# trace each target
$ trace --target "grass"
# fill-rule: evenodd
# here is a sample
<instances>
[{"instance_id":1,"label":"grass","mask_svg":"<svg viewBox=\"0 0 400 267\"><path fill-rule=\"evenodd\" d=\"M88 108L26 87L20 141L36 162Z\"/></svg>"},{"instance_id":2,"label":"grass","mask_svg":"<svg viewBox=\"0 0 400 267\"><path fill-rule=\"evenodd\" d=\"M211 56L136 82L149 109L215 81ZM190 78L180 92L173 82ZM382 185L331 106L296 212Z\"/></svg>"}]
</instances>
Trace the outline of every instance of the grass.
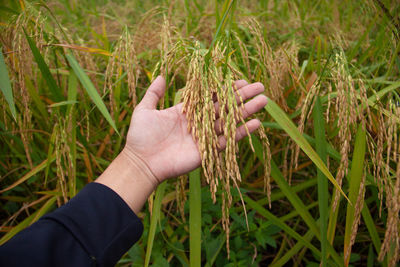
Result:
<instances>
[{"instance_id":1,"label":"grass","mask_svg":"<svg viewBox=\"0 0 400 267\"><path fill-rule=\"evenodd\" d=\"M262 134L235 144L232 129L227 127L224 133L231 142L227 153L219 155L212 149L202 147L211 157L203 160L203 171L197 170L185 178L170 180L159 187L140 214L145 228L142 239L121 259L118 266L266 266L318 266L397 266L399 258L399 191L400 182L399 133L400 43L398 30L400 5L395 0L357 1L189 1L183 0L121 1L117 3L107 0L25 1L0 1L0 108L0 161L1 243L72 197L86 184L94 180L107 166L122 148L132 112L153 78L160 73L167 77L168 89L160 106L168 107L182 99L198 137L209 136L207 144L214 143L211 92L230 108L222 117L232 127L237 109L231 84L236 78L262 82L270 102L258 116L265 128ZM195 117L202 110L202 120Z\"/></svg>"}]
</instances>

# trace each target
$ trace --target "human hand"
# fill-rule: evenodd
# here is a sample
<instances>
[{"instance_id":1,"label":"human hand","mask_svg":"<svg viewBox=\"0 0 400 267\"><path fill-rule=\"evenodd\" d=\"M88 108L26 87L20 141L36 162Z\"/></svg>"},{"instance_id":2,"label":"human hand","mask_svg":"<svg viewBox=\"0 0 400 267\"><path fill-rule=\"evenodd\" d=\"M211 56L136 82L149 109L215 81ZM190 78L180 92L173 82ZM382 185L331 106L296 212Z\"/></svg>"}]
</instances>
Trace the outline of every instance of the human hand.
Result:
<instances>
[{"instance_id":1,"label":"human hand","mask_svg":"<svg viewBox=\"0 0 400 267\"><path fill-rule=\"evenodd\" d=\"M182 113L182 103L163 110L157 110L157 104L164 94L166 88L165 79L159 75L150 86L142 100L135 109L133 113L125 147L122 153L137 161L139 159L143 161L154 175L159 183L168 178L175 177L186 173L200 166L201 162L200 154L196 144L187 128L187 121L184 113ZM264 86L260 83L249 84L243 80L236 81L236 86L243 101L256 97L244 104L243 116L246 118L257 112L267 104L267 99L264 95L260 95L264 90ZM249 132L252 132L260 126L260 122L257 118L246 122ZM240 140L247 135L244 124L237 128L236 140ZM226 140L221 135L219 139L221 148L224 148ZM221 134L220 127L216 128L217 133ZM221 124L217 118L216 125Z\"/></svg>"}]
</instances>

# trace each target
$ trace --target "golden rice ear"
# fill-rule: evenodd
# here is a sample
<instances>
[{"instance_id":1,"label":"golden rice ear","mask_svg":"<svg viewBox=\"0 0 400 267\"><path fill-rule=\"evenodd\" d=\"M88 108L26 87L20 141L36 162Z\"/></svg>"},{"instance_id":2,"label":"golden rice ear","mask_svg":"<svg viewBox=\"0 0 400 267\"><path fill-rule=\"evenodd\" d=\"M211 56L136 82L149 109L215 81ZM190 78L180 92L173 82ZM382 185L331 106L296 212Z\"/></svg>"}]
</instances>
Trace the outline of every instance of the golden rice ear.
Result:
<instances>
[{"instance_id":1,"label":"golden rice ear","mask_svg":"<svg viewBox=\"0 0 400 267\"><path fill-rule=\"evenodd\" d=\"M127 83L130 96L132 100L133 107L135 107L137 103L136 86L139 74L138 63L135 48L132 37L127 27L125 27L121 35L118 40L114 50L112 54L109 58L105 74L105 79L104 83L103 94L109 93L111 115L114 116L115 103L114 102L114 92L115 82L120 78L123 73L126 73L127 77Z\"/></svg>"},{"instance_id":2,"label":"golden rice ear","mask_svg":"<svg viewBox=\"0 0 400 267\"><path fill-rule=\"evenodd\" d=\"M188 129L192 134L198 145L205 179L209 185L212 198L214 202L217 200L216 194L220 190L222 198L222 224L227 236L227 247L229 252L229 209L232 205L231 184L239 190L238 185L241 180L241 177L237 157L239 149L236 140L236 128L238 122L244 122L242 111L243 105L242 101L237 102L237 89L235 86L235 76L238 72L230 63L230 57L226 57L226 47L223 41L218 41L211 52L211 58L206 65L205 61L206 54L204 50L200 48L200 44L195 42L195 48L190 56L190 60L186 86L182 92L183 102L183 111L186 115L188 123ZM221 135L226 141L226 147L224 151L220 153L219 138L216 129L215 121L218 116L223 125ZM215 114L214 99L218 102L220 107L219 114Z\"/></svg>"},{"instance_id":3,"label":"golden rice ear","mask_svg":"<svg viewBox=\"0 0 400 267\"><path fill-rule=\"evenodd\" d=\"M187 175L182 175L177 178L175 182L175 190L177 206L181 217L183 222L186 222L186 219L184 210L184 206L187 200L186 188L187 182L188 184L188 179Z\"/></svg>"},{"instance_id":4,"label":"golden rice ear","mask_svg":"<svg viewBox=\"0 0 400 267\"><path fill-rule=\"evenodd\" d=\"M351 227L351 232L350 243L346 250L344 252L344 257L345 261L350 257L351 251L352 246L354 245L358 230L358 227L360 223L361 216L361 212L363 208L364 202L365 189L365 185L366 171L364 171L359 190L358 196L355 204L354 219L353 223Z\"/></svg>"},{"instance_id":5,"label":"golden rice ear","mask_svg":"<svg viewBox=\"0 0 400 267\"><path fill-rule=\"evenodd\" d=\"M367 115L370 111L367 102L365 88L361 82L350 75L347 70L347 62L343 51L341 49L335 56L332 74L337 93L337 97L331 101L335 101L335 111L338 117L338 125L342 125L339 127L338 140L341 148L340 152L341 158L336 176L336 180L341 187L342 185L343 177L347 175L349 164L349 155L351 147L352 132L354 131L356 125L360 122L365 129L366 125L366 119L363 111L363 107L367 107ZM333 209L336 209L339 198L340 197L339 192L336 191L333 204ZM356 87L360 87L359 92L357 92Z\"/></svg>"},{"instance_id":6,"label":"golden rice ear","mask_svg":"<svg viewBox=\"0 0 400 267\"><path fill-rule=\"evenodd\" d=\"M48 43L44 38L44 31L45 17L31 5L27 5L25 9L14 18L1 33L2 46L12 51L11 55L9 59L12 70L9 74L11 79L15 81L14 97L17 109L21 111L17 116L17 121L10 120L10 126L13 130L17 130L20 134L26 157L30 168L34 168L31 156L31 152L29 144L32 140L32 132L28 130L34 128L32 120L32 111L31 107L32 99L27 87L32 87L34 91L41 87L37 83L35 72L37 66L34 62L33 54L28 44L24 30L34 41L42 56L47 59L49 50Z\"/></svg>"},{"instance_id":7,"label":"golden rice ear","mask_svg":"<svg viewBox=\"0 0 400 267\"><path fill-rule=\"evenodd\" d=\"M318 75L314 72L313 72L307 82L306 87L307 92L306 96L304 100L299 102L298 107L301 103L300 111L301 110L300 120L298 124L298 128L300 133L304 133L304 130L306 126L306 122L309 118L312 113L314 107L315 101L315 97L318 93L320 89L320 84L317 83ZM298 160L300 151L300 147L292 140L290 140L288 145L292 150L291 158L289 168L288 179L290 185L291 181L293 170L298 168Z\"/></svg>"},{"instance_id":8,"label":"golden rice ear","mask_svg":"<svg viewBox=\"0 0 400 267\"><path fill-rule=\"evenodd\" d=\"M389 251L393 251L388 263L389 266L396 266L396 264L400 258L400 237L399 228L400 220L399 216L400 208L400 200L399 196L400 192L400 138L399 125L397 121L400 115L400 107L395 105L390 100L389 105L390 114L387 130L387 156L385 173L383 182L386 196L386 206L388 210L388 215L387 219L385 236L378 258L379 261L383 261L386 255L388 255ZM396 165L395 178L393 179L389 173L391 160L390 159L390 155L392 155L392 162Z\"/></svg>"},{"instance_id":9,"label":"golden rice ear","mask_svg":"<svg viewBox=\"0 0 400 267\"><path fill-rule=\"evenodd\" d=\"M272 157L270 149L270 145L268 137L262 124L261 124L259 128L257 129L257 133L260 137L262 143L263 149L263 153L264 173L264 191L266 191L268 200L269 208L271 208L271 163Z\"/></svg>"}]
</instances>

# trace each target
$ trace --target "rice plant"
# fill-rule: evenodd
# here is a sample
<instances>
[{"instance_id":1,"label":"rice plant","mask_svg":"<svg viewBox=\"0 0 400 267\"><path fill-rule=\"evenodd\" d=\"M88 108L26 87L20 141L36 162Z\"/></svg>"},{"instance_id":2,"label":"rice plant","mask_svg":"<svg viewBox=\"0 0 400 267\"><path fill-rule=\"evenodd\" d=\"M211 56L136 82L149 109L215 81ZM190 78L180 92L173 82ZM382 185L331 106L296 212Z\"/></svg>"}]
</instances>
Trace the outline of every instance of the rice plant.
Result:
<instances>
[{"instance_id":1,"label":"rice plant","mask_svg":"<svg viewBox=\"0 0 400 267\"><path fill-rule=\"evenodd\" d=\"M341 1L123 1L119 2L94 0L72 1L24 1L0 2L0 103L0 122L1 244L46 213L68 201L86 184L94 180L120 152L129 125L130 115L154 77L161 73L166 79L168 88L159 108L167 108L181 101L188 121L188 129L198 144L202 163L201 169L161 184L140 214L146 230L142 238L120 261L121 266L165 265L178 266L281 266L285 265L306 266L397 266L400 258L400 170L399 23L400 4L395 0ZM257 132L236 143L236 122L245 123L244 103L238 92L237 80L262 83L269 101L264 111L256 115L263 123Z\"/></svg>"}]
</instances>

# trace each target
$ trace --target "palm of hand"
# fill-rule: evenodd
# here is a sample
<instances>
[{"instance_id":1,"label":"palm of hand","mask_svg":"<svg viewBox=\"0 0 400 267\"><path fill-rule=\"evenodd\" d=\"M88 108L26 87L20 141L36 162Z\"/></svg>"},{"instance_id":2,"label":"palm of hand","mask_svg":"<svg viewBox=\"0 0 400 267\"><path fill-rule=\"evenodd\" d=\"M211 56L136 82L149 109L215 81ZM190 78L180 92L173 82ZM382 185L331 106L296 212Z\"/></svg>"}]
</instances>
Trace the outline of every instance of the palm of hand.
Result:
<instances>
[{"instance_id":1,"label":"palm of hand","mask_svg":"<svg viewBox=\"0 0 400 267\"><path fill-rule=\"evenodd\" d=\"M167 178L179 176L192 170L200 165L200 155L197 146L187 128L187 121L185 115L181 112L182 104L179 104L170 108L163 110L150 109L139 107L135 110L132 118L127 140L126 148L134 152L146 162L158 179L163 180Z\"/></svg>"},{"instance_id":2,"label":"palm of hand","mask_svg":"<svg viewBox=\"0 0 400 267\"><path fill-rule=\"evenodd\" d=\"M187 121L185 116L182 112L182 103L164 110L156 110L157 104L162 97L165 91L165 81L160 75L150 86L142 100L136 108L132 116L125 149L137 156L146 163L148 167L160 182L168 178L178 176L186 173L200 166L201 160L199 151L196 144L187 128ZM267 98L263 95L257 95L263 92L264 88L261 83L248 84L245 80L236 81L236 86L241 97L236 100L246 100L257 96L244 104L243 110L244 118L248 117L263 108L267 103ZM247 131L252 132L260 126L260 121L255 119L246 122ZM237 128L236 136L236 140L242 139L247 133L245 126L243 124ZM219 136L219 144L222 150L225 146L226 142L223 136ZM215 125L220 125L218 118ZM221 134L220 130L216 129L217 134ZM219 103L215 103L217 109Z\"/></svg>"}]
</instances>

